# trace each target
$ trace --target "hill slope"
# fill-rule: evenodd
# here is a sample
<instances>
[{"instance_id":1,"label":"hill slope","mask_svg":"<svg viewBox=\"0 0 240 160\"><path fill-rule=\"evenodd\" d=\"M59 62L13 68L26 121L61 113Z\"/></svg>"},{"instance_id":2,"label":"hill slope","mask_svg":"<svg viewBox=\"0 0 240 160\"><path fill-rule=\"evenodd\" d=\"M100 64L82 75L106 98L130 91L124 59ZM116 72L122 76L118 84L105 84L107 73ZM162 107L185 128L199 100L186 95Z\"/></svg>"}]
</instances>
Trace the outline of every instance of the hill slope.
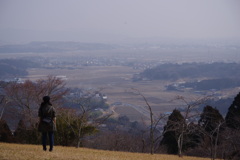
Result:
<instances>
[{"instance_id":1,"label":"hill slope","mask_svg":"<svg viewBox=\"0 0 240 160\"><path fill-rule=\"evenodd\" d=\"M147 160L200 160L206 160L206 158L185 157L181 158L171 155L162 155L158 154L152 155L148 154L136 153L121 152L109 151L98 150L82 148L66 147L57 146L55 147L53 152L46 152L42 151L42 147L39 145L30 145L14 144L0 143L0 159L3 160L25 160L29 159L33 160L50 160L54 159L61 160L96 160Z\"/></svg>"}]
</instances>

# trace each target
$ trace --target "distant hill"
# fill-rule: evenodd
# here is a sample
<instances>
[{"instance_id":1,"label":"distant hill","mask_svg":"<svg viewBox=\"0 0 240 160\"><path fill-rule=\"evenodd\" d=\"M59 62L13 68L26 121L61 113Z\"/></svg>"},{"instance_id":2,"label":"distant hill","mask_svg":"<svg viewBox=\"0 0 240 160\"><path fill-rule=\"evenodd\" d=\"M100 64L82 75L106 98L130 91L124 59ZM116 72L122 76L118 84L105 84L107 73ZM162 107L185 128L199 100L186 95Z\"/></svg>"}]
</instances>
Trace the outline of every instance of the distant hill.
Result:
<instances>
[{"instance_id":1,"label":"distant hill","mask_svg":"<svg viewBox=\"0 0 240 160\"><path fill-rule=\"evenodd\" d=\"M218 62L214 63L195 63L173 64L163 64L153 68L147 69L139 74L133 77L133 81L154 80L163 80L168 81L172 83L165 86L167 91L183 91L186 89L194 91L201 93L202 92L212 90L210 91L221 90L231 88L240 87L240 64L236 63L229 63ZM180 80L181 82L177 81Z\"/></svg>"},{"instance_id":2,"label":"distant hill","mask_svg":"<svg viewBox=\"0 0 240 160\"><path fill-rule=\"evenodd\" d=\"M62 52L66 51L85 50L104 50L113 49L119 47L116 45L105 44L99 43L89 43L71 42L52 41L46 42L32 42L27 44L11 45L4 45L0 46L0 53L23 53L34 52L38 53L51 52Z\"/></svg>"},{"instance_id":3,"label":"distant hill","mask_svg":"<svg viewBox=\"0 0 240 160\"><path fill-rule=\"evenodd\" d=\"M215 79L210 79L198 81L194 81L181 83L176 83L170 84L166 86L166 89L170 91L172 90L177 91L177 90L180 91L185 88L191 89L197 91L202 91L213 90L211 91L217 90L221 90L225 89L230 88L240 87L240 78L219 78Z\"/></svg>"},{"instance_id":4,"label":"distant hill","mask_svg":"<svg viewBox=\"0 0 240 160\"><path fill-rule=\"evenodd\" d=\"M0 62L0 78L15 77L20 76L24 76L28 74L28 71L27 73L26 69L31 68L35 68L40 66L40 65L34 62L28 60L18 59L1 59Z\"/></svg>"},{"instance_id":5,"label":"distant hill","mask_svg":"<svg viewBox=\"0 0 240 160\"><path fill-rule=\"evenodd\" d=\"M240 71L239 73L240 68L240 64L236 63L228 63L216 62L214 63L194 63L174 64L163 64L153 68L149 69L147 69L139 74L138 76L138 80L148 79L151 80L174 80L190 78L209 78L213 79L220 78L236 78L240 77Z\"/></svg>"}]
</instances>

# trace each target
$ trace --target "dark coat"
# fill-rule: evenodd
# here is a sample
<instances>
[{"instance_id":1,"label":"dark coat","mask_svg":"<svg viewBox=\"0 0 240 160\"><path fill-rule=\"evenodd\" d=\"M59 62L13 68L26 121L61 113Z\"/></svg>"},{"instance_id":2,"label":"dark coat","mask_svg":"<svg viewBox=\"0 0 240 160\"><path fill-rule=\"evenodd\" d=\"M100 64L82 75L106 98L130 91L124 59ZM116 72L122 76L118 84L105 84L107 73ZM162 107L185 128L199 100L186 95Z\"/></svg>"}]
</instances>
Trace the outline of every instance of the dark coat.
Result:
<instances>
[{"instance_id":1,"label":"dark coat","mask_svg":"<svg viewBox=\"0 0 240 160\"><path fill-rule=\"evenodd\" d=\"M40 116L40 122L38 127L38 131L41 132L51 132L56 131L56 125L53 121L53 119L57 116L55 115L56 113L55 109L52 105L48 103L42 103L40 107L38 113L39 118ZM47 120L49 121L49 123L44 121Z\"/></svg>"}]
</instances>

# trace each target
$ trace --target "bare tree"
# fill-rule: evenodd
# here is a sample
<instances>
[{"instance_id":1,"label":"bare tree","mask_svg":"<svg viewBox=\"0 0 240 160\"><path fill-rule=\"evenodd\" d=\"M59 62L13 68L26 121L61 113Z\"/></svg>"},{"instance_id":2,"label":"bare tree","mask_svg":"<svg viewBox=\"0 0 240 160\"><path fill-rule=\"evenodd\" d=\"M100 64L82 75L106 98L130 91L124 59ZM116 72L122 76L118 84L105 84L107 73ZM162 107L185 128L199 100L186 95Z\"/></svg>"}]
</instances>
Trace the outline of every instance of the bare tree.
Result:
<instances>
[{"instance_id":1,"label":"bare tree","mask_svg":"<svg viewBox=\"0 0 240 160\"><path fill-rule=\"evenodd\" d=\"M1 108L0 113L0 121L2 119L5 108L6 107L6 103L7 103L4 95L0 95L0 110Z\"/></svg>"},{"instance_id":2,"label":"bare tree","mask_svg":"<svg viewBox=\"0 0 240 160\"><path fill-rule=\"evenodd\" d=\"M66 83L65 82L65 81L60 78L58 78L54 76L49 75L46 79L38 79L36 82L36 86L37 86L36 90L37 92L36 97L38 101L41 101L43 96L47 95L50 96L52 101L56 103L57 102L60 100L62 100L62 97L68 93L68 89L65 88Z\"/></svg>"},{"instance_id":3,"label":"bare tree","mask_svg":"<svg viewBox=\"0 0 240 160\"><path fill-rule=\"evenodd\" d=\"M237 160L240 158L240 131L238 130L232 129L227 127L218 135L220 136L219 139L221 139L222 142L219 144L218 144L219 149L218 153L222 153L222 159Z\"/></svg>"},{"instance_id":4,"label":"bare tree","mask_svg":"<svg viewBox=\"0 0 240 160\"><path fill-rule=\"evenodd\" d=\"M149 135L150 141L150 145L151 145L150 149L150 153L153 154L154 154L155 151L155 147L158 142L159 142L160 138L159 136L154 135L156 132L158 128L157 128L161 120L162 120L168 116L165 114L160 114L159 116L155 116L152 110L152 108L147 99L139 90L133 88L137 93L139 95L142 97L146 104L149 112L150 124L149 133L151 134Z\"/></svg>"},{"instance_id":5,"label":"bare tree","mask_svg":"<svg viewBox=\"0 0 240 160\"><path fill-rule=\"evenodd\" d=\"M211 96L208 96L196 99L193 101L189 102L182 96L178 96L177 95L176 100L179 100L185 103L186 107L185 111L182 113L184 118L184 121L180 122L183 123L179 125L180 134L179 134L177 138L178 150L178 154L180 158L182 155L183 149L184 135L189 133L193 131L189 129L189 124L194 123L194 118L200 115L197 109L199 106L200 105L205 103L210 97ZM191 128L194 129L196 128ZM194 113L193 111L194 109Z\"/></svg>"},{"instance_id":6,"label":"bare tree","mask_svg":"<svg viewBox=\"0 0 240 160\"><path fill-rule=\"evenodd\" d=\"M178 122L172 122L172 127L164 131L165 132L174 131L178 131L177 137L175 137L177 142L178 150L178 154L180 157L182 156L184 140L185 135L189 134L194 132L196 128L192 124L190 129L189 126L190 124L194 123L195 119L195 117L199 116L200 114L197 109L200 105L205 103L211 96L207 96L199 98L189 102L182 96L177 96L174 100L182 101L186 107L184 112L183 113L183 117L184 121ZM139 90L135 89L132 89L137 92L137 94L141 96L145 102L147 106L149 112L150 124L149 132L150 134L151 154L153 154L155 150L155 145L161 138L164 133L160 136L156 136L155 134L159 123L169 115L164 114L160 114L158 117L153 114L152 108L147 99Z\"/></svg>"},{"instance_id":7,"label":"bare tree","mask_svg":"<svg viewBox=\"0 0 240 160\"><path fill-rule=\"evenodd\" d=\"M12 106L14 106L19 109L20 114L21 114L28 123L32 126L35 124L38 119L37 116L37 112L43 96L48 95L52 97L52 101L56 102L61 99L63 95L67 94L67 90L68 89L64 88L65 84L64 81L58 78L52 76L48 76L47 79L40 79L35 82L28 80L23 83L9 83L4 89L7 99L8 99Z\"/></svg>"},{"instance_id":8,"label":"bare tree","mask_svg":"<svg viewBox=\"0 0 240 160\"><path fill-rule=\"evenodd\" d=\"M183 102L186 107L187 108L182 108L182 109L181 113L179 110L175 109L169 117L167 124L164 128L164 137L161 143L163 145L167 145L168 147L168 152L174 154L178 154L179 157L181 157L183 152L183 150L187 149L187 146L194 146L193 142L194 144L196 140L197 139L191 138L191 135L195 134L198 127L195 125L197 122L196 117L200 115L198 111L198 109L199 105L204 103L209 97L205 97L196 99L193 101L188 102L185 98L181 96L177 96L174 100L177 100ZM174 143L175 145L172 144Z\"/></svg>"},{"instance_id":9,"label":"bare tree","mask_svg":"<svg viewBox=\"0 0 240 160\"><path fill-rule=\"evenodd\" d=\"M198 131L202 133L205 137L204 141L205 141L209 142L204 146L203 147L211 146L210 147L209 151L210 153L211 159L214 160L217 158L219 142L220 132L221 130L220 129L225 123L226 122L222 121L220 122L216 125L216 126L211 132L207 132L204 128L199 128L199 130ZM207 149L206 147L205 149ZM210 140L207 140L208 139Z\"/></svg>"},{"instance_id":10,"label":"bare tree","mask_svg":"<svg viewBox=\"0 0 240 160\"><path fill-rule=\"evenodd\" d=\"M7 105L9 102L6 97L5 93L4 92L4 88L5 88L7 84L4 82L0 81L0 120L1 120L5 111L5 109Z\"/></svg>"},{"instance_id":11,"label":"bare tree","mask_svg":"<svg viewBox=\"0 0 240 160\"><path fill-rule=\"evenodd\" d=\"M210 106L205 106L202 114L201 115L199 122L200 127L201 125L202 130L200 130L205 136L205 141L207 137L209 138L211 158L214 160L217 156L217 151L219 140L220 131L221 128L225 123L224 119L217 109Z\"/></svg>"}]
</instances>

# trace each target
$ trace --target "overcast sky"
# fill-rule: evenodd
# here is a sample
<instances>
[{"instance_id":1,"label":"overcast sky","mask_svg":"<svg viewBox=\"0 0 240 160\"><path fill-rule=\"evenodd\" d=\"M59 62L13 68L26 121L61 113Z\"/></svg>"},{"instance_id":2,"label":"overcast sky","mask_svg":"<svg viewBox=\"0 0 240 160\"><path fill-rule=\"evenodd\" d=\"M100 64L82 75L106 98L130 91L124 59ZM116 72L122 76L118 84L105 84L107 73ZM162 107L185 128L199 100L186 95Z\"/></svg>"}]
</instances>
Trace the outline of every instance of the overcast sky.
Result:
<instances>
[{"instance_id":1,"label":"overcast sky","mask_svg":"<svg viewBox=\"0 0 240 160\"><path fill-rule=\"evenodd\" d=\"M5 42L16 41L14 42L27 41L51 40L93 42L122 41L132 39L156 38L192 39L217 39L240 38L240 0L0 0L0 41Z\"/></svg>"}]
</instances>

